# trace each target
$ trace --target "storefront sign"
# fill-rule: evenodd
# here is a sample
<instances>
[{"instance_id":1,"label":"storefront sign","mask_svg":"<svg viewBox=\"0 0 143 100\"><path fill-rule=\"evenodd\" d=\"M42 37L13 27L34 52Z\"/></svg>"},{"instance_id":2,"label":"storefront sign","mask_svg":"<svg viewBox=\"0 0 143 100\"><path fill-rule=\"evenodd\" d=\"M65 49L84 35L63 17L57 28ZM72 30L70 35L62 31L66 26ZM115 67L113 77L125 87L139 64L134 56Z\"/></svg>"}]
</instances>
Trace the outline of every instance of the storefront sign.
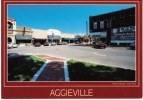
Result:
<instances>
[{"instance_id":1,"label":"storefront sign","mask_svg":"<svg viewBox=\"0 0 143 100\"><path fill-rule=\"evenodd\" d=\"M135 26L132 26L128 27L119 27L121 28L112 29L112 33L111 40L135 40Z\"/></svg>"}]
</instances>

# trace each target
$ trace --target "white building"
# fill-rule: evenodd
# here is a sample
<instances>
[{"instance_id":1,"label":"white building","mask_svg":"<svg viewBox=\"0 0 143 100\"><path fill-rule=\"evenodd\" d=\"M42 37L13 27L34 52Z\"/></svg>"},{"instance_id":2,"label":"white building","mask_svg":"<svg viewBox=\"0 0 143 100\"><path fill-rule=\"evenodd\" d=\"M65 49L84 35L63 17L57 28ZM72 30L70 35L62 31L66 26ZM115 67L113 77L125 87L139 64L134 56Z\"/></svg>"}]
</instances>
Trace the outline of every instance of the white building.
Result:
<instances>
[{"instance_id":1,"label":"white building","mask_svg":"<svg viewBox=\"0 0 143 100\"><path fill-rule=\"evenodd\" d=\"M11 18L8 18L7 21L7 36L8 42L10 42L15 43L15 39L16 29L16 20Z\"/></svg>"},{"instance_id":2,"label":"white building","mask_svg":"<svg viewBox=\"0 0 143 100\"><path fill-rule=\"evenodd\" d=\"M61 42L61 38L62 40L61 36L61 32L58 30L54 29L50 29L48 30L47 31L47 37L49 42L53 41L56 42Z\"/></svg>"},{"instance_id":3,"label":"white building","mask_svg":"<svg viewBox=\"0 0 143 100\"><path fill-rule=\"evenodd\" d=\"M66 41L70 43L71 39L73 41L75 36L72 34L67 33L63 33L60 31L56 29L40 30L42 29L35 29L27 27L20 26L16 26L16 20L12 19L13 18L8 18L7 20L8 28L7 35L8 33L7 38L8 36L8 42L10 42L20 44L25 44L30 43L35 44L33 43L40 42L42 44L44 44L46 41L51 42L61 42L65 40L69 40L68 41Z\"/></svg>"}]
</instances>

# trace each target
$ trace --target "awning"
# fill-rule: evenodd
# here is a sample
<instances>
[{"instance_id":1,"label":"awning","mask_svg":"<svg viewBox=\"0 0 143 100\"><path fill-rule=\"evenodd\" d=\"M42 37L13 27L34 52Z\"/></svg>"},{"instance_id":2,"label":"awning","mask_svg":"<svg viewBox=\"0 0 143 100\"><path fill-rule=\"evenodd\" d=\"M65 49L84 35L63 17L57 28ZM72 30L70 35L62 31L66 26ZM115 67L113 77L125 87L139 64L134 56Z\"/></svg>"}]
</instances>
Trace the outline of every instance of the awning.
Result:
<instances>
[{"instance_id":1,"label":"awning","mask_svg":"<svg viewBox=\"0 0 143 100\"><path fill-rule=\"evenodd\" d=\"M61 36L56 36L48 35L48 39L51 40L60 40L61 38Z\"/></svg>"},{"instance_id":2,"label":"awning","mask_svg":"<svg viewBox=\"0 0 143 100\"><path fill-rule=\"evenodd\" d=\"M28 35L24 34L25 35L21 34L16 34L15 36L16 40L31 40L32 39L32 35Z\"/></svg>"},{"instance_id":3,"label":"awning","mask_svg":"<svg viewBox=\"0 0 143 100\"><path fill-rule=\"evenodd\" d=\"M62 40L71 40L71 38L62 38Z\"/></svg>"},{"instance_id":4,"label":"awning","mask_svg":"<svg viewBox=\"0 0 143 100\"><path fill-rule=\"evenodd\" d=\"M74 41L79 39L77 38L61 38L64 40L73 40Z\"/></svg>"},{"instance_id":5,"label":"awning","mask_svg":"<svg viewBox=\"0 0 143 100\"><path fill-rule=\"evenodd\" d=\"M78 38L71 38L71 40L75 40L74 41L78 40Z\"/></svg>"}]
</instances>

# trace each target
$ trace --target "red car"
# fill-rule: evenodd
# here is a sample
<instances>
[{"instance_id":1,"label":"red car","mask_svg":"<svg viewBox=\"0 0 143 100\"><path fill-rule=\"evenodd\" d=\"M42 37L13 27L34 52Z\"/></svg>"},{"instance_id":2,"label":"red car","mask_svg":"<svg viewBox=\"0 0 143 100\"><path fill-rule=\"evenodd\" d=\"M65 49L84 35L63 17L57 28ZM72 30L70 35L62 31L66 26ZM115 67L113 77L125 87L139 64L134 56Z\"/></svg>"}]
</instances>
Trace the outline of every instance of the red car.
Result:
<instances>
[{"instance_id":1,"label":"red car","mask_svg":"<svg viewBox=\"0 0 143 100\"><path fill-rule=\"evenodd\" d=\"M104 50L107 46L108 45L102 42L103 41L99 41L95 43L94 47L97 48L104 48Z\"/></svg>"}]
</instances>

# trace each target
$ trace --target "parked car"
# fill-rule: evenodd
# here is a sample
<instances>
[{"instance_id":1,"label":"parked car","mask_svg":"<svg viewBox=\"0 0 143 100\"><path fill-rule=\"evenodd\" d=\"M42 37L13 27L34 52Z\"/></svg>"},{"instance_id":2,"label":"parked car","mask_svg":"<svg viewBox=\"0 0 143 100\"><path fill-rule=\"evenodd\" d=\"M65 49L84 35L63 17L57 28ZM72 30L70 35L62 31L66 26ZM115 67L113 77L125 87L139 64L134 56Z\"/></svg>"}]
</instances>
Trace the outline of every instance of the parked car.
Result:
<instances>
[{"instance_id":1,"label":"parked car","mask_svg":"<svg viewBox=\"0 0 143 100\"><path fill-rule=\"evenodd\" d=\"M75 41L75 44L81 44L81 42L79 41Z\"/></svg>"},{"instance_id":2,"label":"parked car","mask_svg":"<svg viewBox=\"0 0 143 100\"><path fill-rule=\"evenodd\" d=\"M14 43L12 43L12 47L15 48L19 47L18 46L18 44Z\"/></svg>"},{"instance_id":3,"label":"parked car","mask_svg":"<svg viewBox=\"0 0 143 100\"><path fill-rule=\"evenodd\" d=\"M46 43L45 41L44 46L49 46L50 45L47 41Z\"/></svg>"},{"instance_id":4,"label":"parked car","mask_svg":"<svg viewBox=\"0 0 143 100\"><path fill-rule=\"evenodd\" d=\"M63 45L67 45L68 43L67 42L63 42Z\"/></svg>"},{"instance_id":5,"label":"parked car","mask_svg":"<svg viewBox=\"0 0 143 100\"><path fill-rule=\"evenodd\" d=\"M108 45L102 42L103 41L99 41L95 43L94 47L97 48L104 48L104 50L107 46Z\"/></svg>"},{"instance_id":6,"label":"parked car","mask_svg":"<svg viewBox=\"0 0 143 100\"><path fill-rule=\"evenodd\" d=\"M8 41L7 48L13 48L12 44L13 43L9 42Z\"/></svg>"},{"instance_id":7,"label":"parked car","mask_svg":"<svg viewBox=\"0 0 143 100\"><path fill-rule=\"evenodd\" d=\"M129 49L135 49L135 42L134 42L132 43L131 43L129 47L131 48Z\"/></svg>"},{"instance_id":8,"label":"parked car","mask_svg":"<svg viewBox=\"0 0 143 100\"><path fill-rule=\"evenodd\" d=\"M57 45L62 45L62 42L58 42Z\"/></svg>"},{"instance_id":9,"label":"parked car","mask_svg":"<svg viewBox=\"0 0 143 100\"><path fill-rule=\"evenodd\" d=\"M36 47L40 47L41 46L40 42L37 42L33 45Z\"/></svg>"},{"instance_id":10,"label":"parked car","mask_svg":"<svg viewBox=\"0 0 143 100\"><path fill-rule=\"evenodd\" d=\"M53 43L52 41L51 46L53 46L57 45L54 41Z\"/></svg>"}]
</instances>

